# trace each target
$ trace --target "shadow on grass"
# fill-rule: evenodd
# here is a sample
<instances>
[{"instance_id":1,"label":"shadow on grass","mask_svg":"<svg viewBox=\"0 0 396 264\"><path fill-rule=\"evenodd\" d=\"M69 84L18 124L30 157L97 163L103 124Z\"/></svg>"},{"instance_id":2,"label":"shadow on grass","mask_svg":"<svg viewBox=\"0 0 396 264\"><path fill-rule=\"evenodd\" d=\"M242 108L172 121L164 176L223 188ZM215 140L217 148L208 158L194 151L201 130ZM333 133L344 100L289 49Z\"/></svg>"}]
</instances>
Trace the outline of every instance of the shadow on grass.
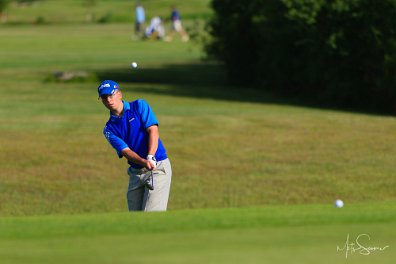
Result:
<instances>
[{"instance_id":1,"label":"shadow on grass","mask_svg":"<svg viewBox=\"0 0 396 264\"><path fill-rule=\"evenodd\" d=\"M224 71L220 64L203 62L194 64L174 64L166 65L160 68L114 69L95 73L99 80L110 79L120 83L142 84L142 88L133 88L133 91L139 91L148 93L198 98L205 98L217 100L226 100L244 102L269 103L288 104L292 103L291 100L271 95L267 92L249 87L237 87L227 83ZM123 87L127 91L131 88ZM161 85L167 85L166 89Z\"/></svg>"},{"instance_id":2,"label":"shadow on grass","mask_svg":"<svg viewBox=\"0 0 396 264\"><path fill-rule=\"evenodd\" d=\"M311 108L352 112L379 115L385 115L372 109L365 109L346 107L332 104L331 102L319 103L315 99L279 95L248 86L239 87L227 84L226 77L223 67L219 64L203 62L192 64L171 64L163 66L159 68L113 69L95 73L99 80L110 79L120 83L142 84L141 88L135 86L132 91L139 91L147 93L198 98L205 98L217 100L225 100L242 102L265 103L284 105L288 105ZM133 89L127 86L123 88L124 90ZM167 85L166 89L162 86Z\"/></svg>"},{"instance_id":3,"label":"shadow on grass","mask_svg":"<svg viewBox=\"0 0 396 264\"><path fill-rule=\"evenodd\" d=\"M194 84L218 85L225 84L225 76L220 65L212 63L198 63L194 64L171 64L163 66L159 68L145 68L139 67L135 69L112 69L105 72L97 72L97 76L101 79L113 79L118 82L135 83L147 83L183 85L196 85Z\"/></svg>"}]
</instances>

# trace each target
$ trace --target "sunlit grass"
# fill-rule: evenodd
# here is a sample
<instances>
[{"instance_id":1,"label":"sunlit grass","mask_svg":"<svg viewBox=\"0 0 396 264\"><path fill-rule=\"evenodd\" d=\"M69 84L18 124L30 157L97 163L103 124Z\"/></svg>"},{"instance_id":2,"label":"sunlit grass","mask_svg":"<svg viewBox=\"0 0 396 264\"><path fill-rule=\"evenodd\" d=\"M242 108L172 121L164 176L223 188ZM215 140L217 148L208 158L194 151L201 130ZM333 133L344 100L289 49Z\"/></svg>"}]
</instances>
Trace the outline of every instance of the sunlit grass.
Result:
<instances>
[{"instance_id":1,"label":"sunlit grass","mask_svg":"<svg viewBox=\"0 0 396 264\"><path fill-rule=\"evenodd\" d=\"M92 6L86 6L84 0L59 0L55 1L37 1L32 5L18 5L13 3L6 9L7 23L14 24L25 24L23 23L35 24L39 21L44 24L75 23L98 23L101 21L107 23L130 23L133 30L135 2L137 1L125 0L98 1ZM146 23L148 24L151 18L155 16L160 16L165 19L169 19L172 5L176 5L180 12L184 20L208 18L212 12L210 8L210 0L190 0L186 1L176 0L140 0L146 11Z\"/></svg>"},{"instance_id":2,"label":"sunlit grass","mask_svg":"<svg viewBox=\"0 0 396 264\"><path fill-rule=\"evenodd\" d=\"M331 203L338 197L350 202L395 199L395 156L396 142L394 118L287 105L264 94L243 88L226 87L220 67L201 62L202 52L196 44L177 41L170 43L150 41L131 41L128 30L131 25L114 24L110 25L63 25L6 27L0 31L1 38L0 49L1 56L0 75L2 81L0 103L0 127L2 134L0 141L0 211L2 215L22 215L62 213L125 211L126 160L119 160L101 134L109 113L97 99L96 89L100 78L113 78L120 83L126 100L145 98L153 108L160 122L160 133L171 159L174 173L169 209L212 207L229 207L272 204ZM57 71L85 71L97 77L97 81L63 83L47 80ZM138 61L139 67L135 70L129 69L131 61Z\"/></svg>"},{"instance_id":3,"label":"sunlit grass","mask_svg":"<svg viewBox=\"0 0 396 264\"><path fill-rule=\"evenodd\" d=\"M23 217L6 217L0 219L0 258L6 263L114 263L242 263L339 263L343 262L354 263L392 263L396 253L391 249L395 242L395 203L383 203L347 204L345 208L338 209L328 205L312 205L272 206L243 208L183 210L165 213L117 213ZM363 255L358 251L336 251L337 245L341 248L345 245L348 233L352 244L360 233L370 235L370 240L362 239L358 242L367 247L388 247L382 251L372 251L370 255Z\"/></svg>"}]
</instances>

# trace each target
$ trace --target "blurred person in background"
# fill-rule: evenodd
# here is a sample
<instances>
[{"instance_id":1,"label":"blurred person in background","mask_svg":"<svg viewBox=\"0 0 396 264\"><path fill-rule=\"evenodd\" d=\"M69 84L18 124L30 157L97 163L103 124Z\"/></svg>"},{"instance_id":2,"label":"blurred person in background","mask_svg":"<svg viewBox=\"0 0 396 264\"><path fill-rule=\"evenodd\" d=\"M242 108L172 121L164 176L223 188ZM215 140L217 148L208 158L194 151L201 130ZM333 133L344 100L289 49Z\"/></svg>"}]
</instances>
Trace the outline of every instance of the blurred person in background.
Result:
<instances>
[{"instance_id":1,"label":"blurred person in background","mask_svg":"<svg viewBox=\"0 0 396 264\"><path fill-rule=\"evenodd\" d=\"M139 0L136 5L135 12L135 37L139 36L141 34L142 30L143 23L145 22L145 11L143 7L140 2Z\"/></svg>"},{"instance_id":2,"label":"blurred person in background","mask_svg":"<svg viewBox=\"0 0 396 264\"><path fill-rule=\"evenodd\" d=\"M183 42L184 41L188 41L189 39L189 37L185 30L184 30L182 25L180 13L174 5L172 8L170 19L171 21L171 28L169 34L165 39L167 41L172 41L173 37L173 36L175 32L179 34Z\"/></svg>"},{"instance_id":3,"label":"blurred person in background","mask_svg":"<svg viewBox=\"0 0 396 264\"><path fill-rule=\"evenodd\" d=\"M157 16L156 16L152 18L149 26L147 28L146 26L145 34L145 38L151 38L160 40L164 38L165 34L165 30L161 18Z\"/></svg>"}]
</instances>

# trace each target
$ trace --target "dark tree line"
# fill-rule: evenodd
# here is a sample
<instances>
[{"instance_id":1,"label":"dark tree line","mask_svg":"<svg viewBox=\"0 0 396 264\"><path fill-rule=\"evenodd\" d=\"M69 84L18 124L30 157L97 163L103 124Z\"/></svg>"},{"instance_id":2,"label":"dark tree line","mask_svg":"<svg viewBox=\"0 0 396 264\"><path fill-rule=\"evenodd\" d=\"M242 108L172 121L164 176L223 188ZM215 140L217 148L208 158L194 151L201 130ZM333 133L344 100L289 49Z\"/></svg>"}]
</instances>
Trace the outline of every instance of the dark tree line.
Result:
<instances>
[{"instance_id":1,"label":"dark tree line","mask_svg":"<svg viewBox=\"0 0 396 264\"><path fill-rule=\"evenodd\" d=\"M280 94L306 97L321 103L336 106L359 107L389 113L396 113L396 7L395 0L222 0L211 0L215 14L210 23L211 34L214 39L205 47L209 55L224 62L230 82L240 85L252 84L259 88L274 91Z\"/></svg>"}]
</instances>

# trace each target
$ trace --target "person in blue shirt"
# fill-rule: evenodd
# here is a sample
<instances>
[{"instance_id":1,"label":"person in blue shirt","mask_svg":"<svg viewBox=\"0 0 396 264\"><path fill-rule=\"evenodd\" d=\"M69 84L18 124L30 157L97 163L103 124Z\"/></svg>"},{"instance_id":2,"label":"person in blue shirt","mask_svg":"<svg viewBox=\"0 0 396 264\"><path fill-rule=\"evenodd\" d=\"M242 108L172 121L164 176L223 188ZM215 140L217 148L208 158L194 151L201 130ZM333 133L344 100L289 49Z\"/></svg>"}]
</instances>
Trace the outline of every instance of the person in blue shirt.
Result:
<instances>
[{"instance_id":1,"label":"person in blue shirt","mask_svg":"<svg viewBox=\"0 0 396 264\"><path fill-rule=\"evenodd\" d=\"M179 34L180 34L182 41L188 41L189 39L189 37L187 33L183 28L179 11L177 10L175 6L173 6L172 9L170 17L171 24L171 28L169 33L167 37L166 36L165 41L172 41L174 33L176 32Z\"/></svg>"},{"instance_id":2,"label":"person in blue shirt","mask_svg":"<svg viewBox=\"0 0 396 264\"><path fill-rule=\"evenodd\" d=\"M171 165L166 153L165 147L159 137L158 122L151 108L146 101L140 99L130 102L122 100L122 93L117 83L111 80L104 80L98 87L98 93L105 107L110 110L110 116L104 128L103 132L106 139L115 150L119 158L126 158L129 165L128 171L129 181L127 196L128 207L129 211L166 211L167 207L170 189L172 173Z\"/></svg>"}]
</instances>

